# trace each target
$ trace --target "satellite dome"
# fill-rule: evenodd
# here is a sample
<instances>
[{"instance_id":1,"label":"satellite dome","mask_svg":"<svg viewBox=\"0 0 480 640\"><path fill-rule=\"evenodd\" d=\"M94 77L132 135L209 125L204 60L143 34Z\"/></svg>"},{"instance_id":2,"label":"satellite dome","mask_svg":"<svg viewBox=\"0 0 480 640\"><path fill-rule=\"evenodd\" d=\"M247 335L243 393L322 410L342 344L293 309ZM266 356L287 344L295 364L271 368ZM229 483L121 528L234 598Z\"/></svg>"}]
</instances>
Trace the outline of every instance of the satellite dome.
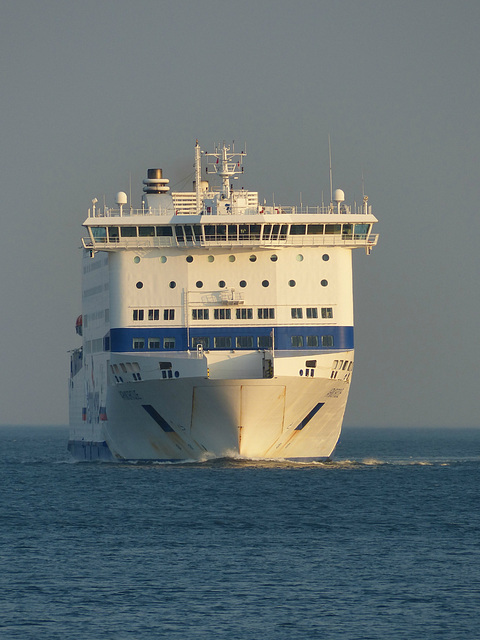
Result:
<instances>
[{"instance_id":1,"label":"satellite dome","mask_svg":"<svg viewBox=\"0 0 480 640\"><path fill-rule=\"evenodd\" d=\"M124 192L118 192L116 196L116 202L118 205L122 205L127 204L128 200L127 198L127 194Z\"/></svg>"},{"instance_id":2,"label":"satellite dome","mask_svg":"<svg viewBox=\"0 0 480 640\"><path fill-rule=\"evenodd\" d=\"M336 189L334 193L334 201L337 202L344 202L345 200L345 195L343 190L341 189Z\"/></svg>"}]
</instances>

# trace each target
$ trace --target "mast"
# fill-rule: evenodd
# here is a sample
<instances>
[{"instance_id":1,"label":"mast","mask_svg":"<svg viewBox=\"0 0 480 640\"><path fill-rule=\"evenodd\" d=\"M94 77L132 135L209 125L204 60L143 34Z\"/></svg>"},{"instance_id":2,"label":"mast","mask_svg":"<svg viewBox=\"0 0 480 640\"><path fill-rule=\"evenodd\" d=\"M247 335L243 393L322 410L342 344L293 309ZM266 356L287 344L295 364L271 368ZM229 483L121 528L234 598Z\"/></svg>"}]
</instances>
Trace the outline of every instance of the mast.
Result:
<instances>
[{"instance_id":1,"label":"mast","mask_svg":"<svg viewBox=\"0 0 480 640\"><path fill-rule=\"evenodd\" d=\"M201 151L197 138L195 148L195 180L196 202L196 214L198 215L201 210Z\"/></svg>"}]
</instances>

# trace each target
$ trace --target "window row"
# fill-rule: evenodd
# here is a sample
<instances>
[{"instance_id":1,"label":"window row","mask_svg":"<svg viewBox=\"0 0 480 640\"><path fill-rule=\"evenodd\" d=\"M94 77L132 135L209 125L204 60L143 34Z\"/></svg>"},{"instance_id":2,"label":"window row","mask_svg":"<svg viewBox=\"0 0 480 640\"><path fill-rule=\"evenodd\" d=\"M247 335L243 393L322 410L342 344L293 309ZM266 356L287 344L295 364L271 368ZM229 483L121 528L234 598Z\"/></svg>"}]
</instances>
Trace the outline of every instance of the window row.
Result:
<instances>
[{"instance_id":1,"label":"window row","mask_svg":"<svg viewBox=\"0 0 480 640\"><path fill-rule=\"evenodd\" d=\"M160 309L150 309L146 310L142 309L133 309L133 321L141 321L145 320L154 321L158 321L160 318ZM167 321L175 319L175 309L163 309L163 320Z\"/></svg>"},{"instance_id":2,"label":"window row","mask_svg":"<svg viewBox=\"0 0 480 640\"><path fill-rule=\"evenodd\" d=\"M196 349L200 347L207 351L211 348L218 349L271 349L273 344L272 335L255 336L214 336L212 339L208 336L193 337L191 340L191 348ZM293 348L312 347L334 347L334 335L311 335L303 336L299 335L297 336L291 336L291 345ZM153 349L175 349L175 337L151 337L147 339L141 337L133 338L132 345L134 350Z\"/></svg>"},{"instance_id":3,"label":"window row","mask_svg":"<svg viewBox=\"0 0 480 640\"><path fill-rule=\"evenodd\" d=\"M333 319L333 307L321 307L321 319ZM317 306L312 308L306 308L305 311L306 313L305 317L308 319L318 319L318 310ZM291 308L291 319L301 319L304 317L303 312L304 312L303 308Z\"/></svg>"},{"instance_id":4,"label":"window row","mask_svg":"<svg viewBox=\"0 0 480 640\"><path fill-rule=\"evenodd\" d=\"M328 224L242 224L170 225L155 226L151 225L131 226L100 226L90 227L93 239L97 242L119 242L122 238L143 237L161 237L174 238L179 243L189 242L220 241L238 241L265 240L269 241L284 240L289 236L314 235L340 235L345 239L365 239L369 231L370 224L330 223Z\"/></svg>"},{"instance_id":5,"label":"window row","mask_svg":"<svg viewBox=\"0 0 480 640\"><path fill-rule=\"evenodd\" d=\"M211 263L215 261L215 256L210 253L207 257L207 261ZM233 254L228 256L228 261L232 263L236 261L237 257ZM278 258L277 254L271 254L269 259L273 262L277 262ZM249 262L257 262L257 256L253 254L249 256ZM304 256L302 254L298 254L295 259L299 262L302 262L304 260ZM168 257L163 255L160 258L160 262L163 264L167 263ZM189 255L185 258L188 263L192 263L194 260L194 256ZM330 257L329 254L322 254L322 261L329 261ZM142 260L138 255L133 258L134 263L138 264ZM205 256L201 256L200 259L201 259Z\"/></svg>"},{"instance_id":6,"label":"window row","mask_svg":"<svg viewBox=\"0 0 480 640\"><path fill-rule=\"evenodd\" d=\"M175 309L164 309L162 310L158 309L133 309L133 321L159 321L162 312L164 321L173 321L175 318ZM305 318L310 319L318 319L318 307L304 308L291 308L291 319L303 319L305 310ZM210 319L210 308L196 308L191 310L191 319L197 321L206 320ZM214 308L212 317L216 320L232 320L232 310L229 308ZM249 320L253 319L253 308L247 308L243 307L235 309L235 319L240 320ZM275 308L257 308L257 319L275 319ZM321 307L321 319L333 319L333 307Z\"/></svg>"},{"instance_id":7,"label":"window row","mask_svg":"<svg viewBox=\"0 0 480 640\"><path fill-rule=\"evenodd\" d=\"M247 280L242 280L238 283L241 288L247 288ZM196 288L202 289L204 285L203 281L196 281ZM292 287L296 287L296 281L292 279L288 281L288 286ZM138 281L135 285L137 289L142 289L144 285L142 281ZM168 285L172 290L177 286L175 281L170 281ZM325 278L320 281L321 286L324 287L328 286L328 282ZM263 287L267 288L270 284L268 280L263 280L261 284ZM222 279L218 284L219 288L225 288L226 284Z\"/></svg>"},{"instance_id":8,"label":"window row","mask_svg":"<svg viewBox=\"0 0 480 640\"><path fill-rule=\"evenodd\" d=\"M133 349L145 349L147 344L148 349L160 349L163 344L163 349L175 349L175 337L164 337L163 339L160 337L150 337L146 342L145 338L141 337L135 338L134 336L132 343Z\"/></svg>"}]
</instances>

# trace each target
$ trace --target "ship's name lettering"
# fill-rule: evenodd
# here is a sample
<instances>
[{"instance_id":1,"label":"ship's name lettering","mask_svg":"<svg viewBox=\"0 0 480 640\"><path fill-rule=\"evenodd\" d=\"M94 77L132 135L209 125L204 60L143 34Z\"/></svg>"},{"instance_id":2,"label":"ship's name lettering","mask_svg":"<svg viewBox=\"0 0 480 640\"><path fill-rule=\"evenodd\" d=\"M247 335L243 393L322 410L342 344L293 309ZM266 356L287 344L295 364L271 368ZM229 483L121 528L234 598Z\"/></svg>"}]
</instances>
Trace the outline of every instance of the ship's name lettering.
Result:
<instances>
[{"instance_id":1,"label":"ship's name lettering","mask_svg":"<svg viewBox=\"0 0 480 640\"><path fill-rule=\"evenodd\" d=\"M340 396L342 394L343 390L342 388L333 388L327 393L327 397L332 397L336 398Z\"/></svg>"},{"instance_id":2,"label":"ship's name lettering","mask_svg":"<svg viewBox=\"0 0 480 640\"><path fill-rule=\"evenodd\" d=\"M119 391L121 397L126 400L140 400L143 398L135 391Z\"/></svg>"}]
</instances>

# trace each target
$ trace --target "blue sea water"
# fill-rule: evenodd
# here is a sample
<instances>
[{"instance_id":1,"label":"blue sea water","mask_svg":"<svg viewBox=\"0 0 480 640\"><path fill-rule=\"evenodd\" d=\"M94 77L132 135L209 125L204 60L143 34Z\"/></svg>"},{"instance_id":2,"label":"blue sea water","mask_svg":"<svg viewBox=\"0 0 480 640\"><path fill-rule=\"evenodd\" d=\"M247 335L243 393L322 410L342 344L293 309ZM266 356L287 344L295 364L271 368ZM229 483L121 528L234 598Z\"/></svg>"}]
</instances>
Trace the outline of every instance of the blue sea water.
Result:
<instances>
[{"instance_id":1,"label":"blue sea water","mask_svg":"<svg viewBox=\"0 0 480 640\"><path fill-rule=\"evenodd\" d=\"M67 429L56 427L1 427L0 432L0 639L135 639L169 638L186 640L409 639L475 639L480 637L480 429L345 429L332 463L300 464L226 460L187 464L146 464L72 463L66 450Z\"/></svg>"}]
</instances>

